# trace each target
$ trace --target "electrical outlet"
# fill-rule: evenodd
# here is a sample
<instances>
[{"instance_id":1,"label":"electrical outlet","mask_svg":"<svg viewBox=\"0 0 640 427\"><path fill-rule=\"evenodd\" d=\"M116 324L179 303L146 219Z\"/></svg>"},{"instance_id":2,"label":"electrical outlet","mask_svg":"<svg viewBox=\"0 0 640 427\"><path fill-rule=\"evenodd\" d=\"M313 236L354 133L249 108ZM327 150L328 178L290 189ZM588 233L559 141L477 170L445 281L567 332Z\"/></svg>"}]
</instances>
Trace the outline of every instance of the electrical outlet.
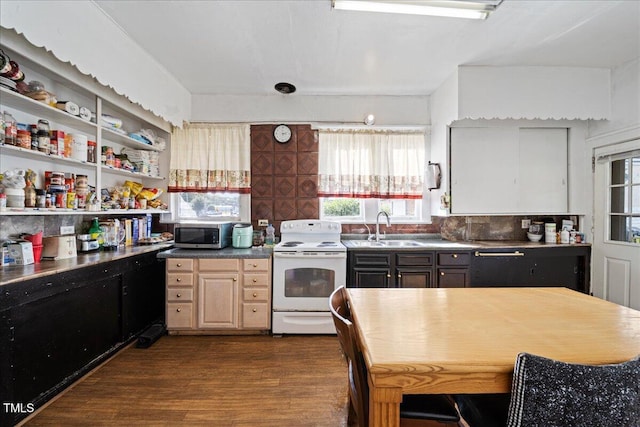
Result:
<instances>
[{"instance_id":1,"label":"electrical outlet","mask_svg":"<svg viewBox=\"0 0 640 427\"><path fill-rule=\"evenodd\" d=\"M527 229L529 228L531 224L531 220L527 219L523 219L521 222L521 228L523 229Z\"/></svg>"},{"instance_id":2,"label":"electrical outlet","mask_svg":"<svg viewBox=\"0 0 640 427\"><path fill-rule=\"evenodd\" d=\"M62 235L73 234L75 233L75 229L74 226L61 226L60 229L60 234Z\"/></svg>"},{"instance_id":3,"label":"electrical outlet","mask_svg":"<svg viewBox=\"0 0 640 427\"><path fill-rule=\"evenodd\" d=\"M259 219L258 222L258 226L263 226L265 227L269 225L268 219Z\"/></svg>"}]
</instances>

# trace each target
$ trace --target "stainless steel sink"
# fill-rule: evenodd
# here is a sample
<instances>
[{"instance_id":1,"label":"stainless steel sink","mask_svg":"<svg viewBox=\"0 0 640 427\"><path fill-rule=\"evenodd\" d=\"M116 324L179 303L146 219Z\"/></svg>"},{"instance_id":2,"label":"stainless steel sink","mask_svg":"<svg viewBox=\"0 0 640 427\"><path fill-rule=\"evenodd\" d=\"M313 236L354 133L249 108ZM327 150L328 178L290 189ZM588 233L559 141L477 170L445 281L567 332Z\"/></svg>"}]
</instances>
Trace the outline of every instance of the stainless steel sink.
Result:
<instances>
[{"instance_id":1,"label":"stainless steel sink","mask_svg":"<svg viewBox=\"0 0 640 427\"><path fill-rule=\"evenodd\" d=\"M374 241L358 240L351 240L350 244L357 247L422 247L427 245L420 242L412 240L381 240L378 242Z\"/></svg>"}]
</instances>

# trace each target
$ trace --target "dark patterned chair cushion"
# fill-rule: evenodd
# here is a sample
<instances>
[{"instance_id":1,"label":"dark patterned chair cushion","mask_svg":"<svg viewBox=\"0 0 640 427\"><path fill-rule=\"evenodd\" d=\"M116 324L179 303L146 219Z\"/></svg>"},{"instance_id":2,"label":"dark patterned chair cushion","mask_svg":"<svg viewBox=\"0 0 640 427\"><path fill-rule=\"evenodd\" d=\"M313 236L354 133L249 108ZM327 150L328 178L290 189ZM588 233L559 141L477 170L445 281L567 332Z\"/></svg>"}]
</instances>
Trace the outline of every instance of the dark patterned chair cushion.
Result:
<instances>
[{"instance_id":1,"label":"dark patterned chair cushion","mask_svg":"<svg viewBox=\"0 0 640 427\"><path fill-rule=\"evenodd\" d=\"M511 400L507 427L615 427L640 427L640 356L624 363L599 366L571 364L521 352L517 358L514 373Z\"/></svg>"}]
</instances>

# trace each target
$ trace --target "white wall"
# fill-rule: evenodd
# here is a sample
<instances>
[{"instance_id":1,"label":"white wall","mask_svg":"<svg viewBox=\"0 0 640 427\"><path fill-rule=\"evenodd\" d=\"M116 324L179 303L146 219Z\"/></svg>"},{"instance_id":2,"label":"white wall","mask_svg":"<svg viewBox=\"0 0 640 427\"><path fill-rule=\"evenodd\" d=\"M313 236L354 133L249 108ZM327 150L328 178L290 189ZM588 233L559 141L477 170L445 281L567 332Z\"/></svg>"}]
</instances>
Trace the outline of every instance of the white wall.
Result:
<instances>
[{"instance_id":1,"label":"white wall","mask_svg":"<svg viewBox=\"0 0 640 427\"><path fill-rule=\"evenodd\" d=\"M231 122L268 123L284 122L289 123L346 123L363 124L366 114L374 114L376 118L375 125L430 125L430 96L363 96L299 95L294 93L286 95L266 95L262 96L242 95L216 95L196 94L192 95L191 122L208 122L227 123Z\"/></svg>"}]
</instances>

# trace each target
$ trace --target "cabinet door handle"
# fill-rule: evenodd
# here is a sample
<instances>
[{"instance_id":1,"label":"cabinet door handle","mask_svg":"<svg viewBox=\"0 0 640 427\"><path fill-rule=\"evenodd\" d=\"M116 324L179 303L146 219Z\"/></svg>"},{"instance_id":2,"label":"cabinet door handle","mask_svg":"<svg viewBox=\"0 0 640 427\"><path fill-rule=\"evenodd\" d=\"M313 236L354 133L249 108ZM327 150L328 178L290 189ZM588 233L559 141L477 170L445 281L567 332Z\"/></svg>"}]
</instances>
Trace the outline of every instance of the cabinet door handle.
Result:
<instances>
[{"instance_id":1,"label":"cabinet door handle","mask_svg":"<svg viewBox=\"0 0 640 427\"><path fill-rule=\"evenodd\" d=\"M254 277L253 282L256 283L257 281L256 277L255 279Z\"/></svg>"},{"instance_id":2,"label":"cabinet door handle","mask_svg":"<svg viewBox=\"0 0 640 427\"><path fill-rule=\"evenodd\" d=\"M181 263L177 263L177 267L181 267L183 265Z\"/></svg>"},{"instance_id":3,"label":"cabinet door handle","mask_svg":"<svg viewBox=\"0 0 640 427\"><path fill-rule=\"evenodd\" d=\"M391 278L391 274L387 274L387 278Z\"/></svg>"},{"instance_id":4,"label":"cabinet door handle","mask_svg":"<svg viewBox=\"0 0 640 427\"><path fill-rule=\"evenodd\" d=\"M180 292L179 294L178 292L176 295L177 298L180 298L181 296Z\"/></svg>"},{"instance_id":5,"label":"cabinet door handle","mask_svg":"<svg viewBox=\"0 0 640 427\"><path fill-rule=\"evenodd\" d=\"M181 312L181 308L177 308L176 311L177 312Z\"/></svg>"},{"instance_id":6,"label":"cabinet door handle","mask_svg":"<svg viewBox=\"0 0 640 427\"><path fill-rule=\"evenodd\" d=\"M234 282L238 280L237 277L234 277L233 280Z\"/></svg>"},{"instance_id":7,"label":"cabinet door handle","mask_svg":"<svg viewBox=\"0 0 640 427\"><path fill-rule=\"evenodd\" d=\"M453 259L458 258L458 254L452 254L452 258L455 258Z\"/></svg>"},{"instance_id":8,"label":"cabinet door handle","mask_svg":"<svg viewBox=\"0 0 640 427\"><path fill-rule=\"evenodd\" d=\"M257 264L253 264L253 267L256 268L257 268Z\"/></svg>"},{"instance_id":9,"label":"cabinet door handle","mask_svg":"<svg viewBox=\"0 0 640 427\"><path fill-rule=\"evenodd\" d=\"M253 295L254 299L255 298L257 297L257 293L254 292Z\"/></svg>"},{"instance_id":10,"label":"cabinet door handle","mask_svg":"<svg viewBox=\"0 0 640 427\"><path fill-rule=\"evenodd\" d=\"M254 308L252 310L254 313L258 311L256 310L258 309Z\"/></svg>"},{"instance_id":11,"label":"cabinet door handle","mask_svg":"<svg viewBox=\"0 0 640 427\"><path fill-rule=\"evenodd\" d=\"M445 276L445 272L441 271L440 274L441 276Z\"/></svg>"},{"instance_id":12,"label":"cabinet door handle","mask_svg":"<svg viewBox=\"0 0 640 427\"><path fill-rule=\"evenodd\" d=\"M495 253L491 252L489 253L477 251L475 253L476 258L477 257L520 257L525 255L525 254L519 251L509 252L501 252Z\"/></svg>"},{"instance_id":13,"label":"cabinet door handle","mask_svg":"<svg viewBox=\"0 0 640 427\"><path fill-rule=\"evenodd\" d=\"M398 278L400 279L402 276L401 274L398 274L397 277Z\"/></svg>"},{"instance_id":14,"label":"cabinet door handle","mask_svg":"<svg viewBox=\"0 0 640 427\"><path fill-rule=\"evenodd\" d=\"M176 280L177 282L181 282L181 278L179 276Z\"/></svg>"}]
</instances>

